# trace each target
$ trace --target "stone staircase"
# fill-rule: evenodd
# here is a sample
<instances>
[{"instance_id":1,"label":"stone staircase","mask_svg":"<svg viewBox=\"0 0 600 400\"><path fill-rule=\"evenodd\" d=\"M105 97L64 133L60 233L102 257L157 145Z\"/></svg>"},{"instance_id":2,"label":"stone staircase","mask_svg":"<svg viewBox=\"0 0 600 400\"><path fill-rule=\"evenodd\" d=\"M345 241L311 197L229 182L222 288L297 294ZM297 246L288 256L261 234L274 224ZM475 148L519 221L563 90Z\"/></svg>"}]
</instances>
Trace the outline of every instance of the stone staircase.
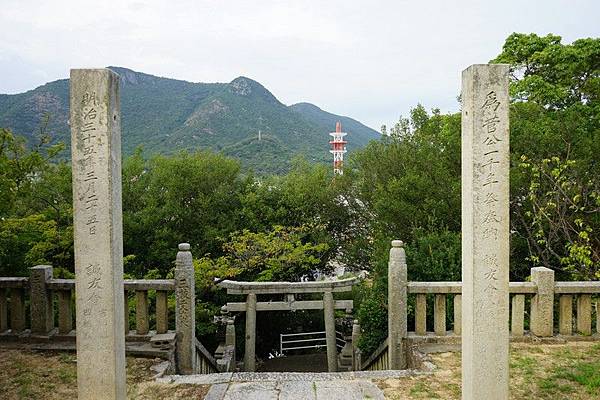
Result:
<instances>
[{"instance_id":1,"label":"stone staircase","mask_svg":"<svg viewBox=\"0 0 600 400\"><path fill-rule=\"evenodd\" d=\"M210 385L210 389L204 400L361 400L365 399L384 400L383 391L373 382L382 379L406 377L415 371L403 370L401 371L364 371L329 373L295 373L291 372L261 373L240 372L196 375L184 375L166 376L156 381L160 383L170 385L189 384Z\"/></svg>"}]
</instances>

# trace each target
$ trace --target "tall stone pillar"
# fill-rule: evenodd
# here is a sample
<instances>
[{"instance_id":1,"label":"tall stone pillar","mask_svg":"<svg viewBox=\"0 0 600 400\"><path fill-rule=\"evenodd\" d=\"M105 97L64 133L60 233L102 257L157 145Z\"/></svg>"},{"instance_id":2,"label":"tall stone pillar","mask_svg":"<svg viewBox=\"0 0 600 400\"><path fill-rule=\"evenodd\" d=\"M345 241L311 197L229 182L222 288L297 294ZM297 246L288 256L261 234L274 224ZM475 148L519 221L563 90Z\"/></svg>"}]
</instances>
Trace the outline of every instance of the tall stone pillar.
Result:
<instances>
[{"instance_id":1,"label":"tall stone pillar","mask_svg":"<svg viewBox=\"0 0 600 400\"><path fill-rule=\"evenodd\" d=\"M246 320L245 343L244 366L244 370L247 372L254 372L256 368L255 354L256 338L256 315L257 299L256 294L252 293L247 295L246 304Z\"/></svg>"},{"instance_id":2,"label":"tall stone pillar","mask_svg":"<svg viewBox=\"0 0 600 400\"><path fill-rule=\"evenodd\" d=\"M332 292L324 292L323 297L324 313L324 317L326 336L327 358L329 372L337 372L337 354L336 341L335 322L334 301Z\"/></svg>"},{"instance_id":3,"label":"tall stone pillar","mask_svg":"<svg viewBox=\"0 0 600 400\"><path fill-rule=\"evenodd\" d=\"M189 243L181 243L178 247L179 250L176 257L175 279L176 281L176 306L177 366L178 372L182 374L191 374L195 373L196 354L195 335L195 281L192 254Z\"/></svg>"},{"instance_id":4,"label":"tall stone pillar","mask_svg":"<svg viewBox=\"0 0 600 400\"><path fill-rule=\"evenodd\" d=\"M531 269L531 281L537 285L537 292L533 297L531 301L531 318L530 329L532 334L541 337L549 337L553 336L553 330L554 282L554 271L544 267L535 267Z\"/></svg>"},{"instance_id":5,"label":"tall stone pillar","mask_svg":"<svg viewBox=\"0 0 600 400\"><path fill-rule=\"evenodd\" d=\"M406 350L404 347L404 340L407 334L407 272L406 257L402 241L398 240L394 240L389 254L388 273L388 335L389 369L393 370L397 370L406 368Z\"/></svg>"},{"instance_id":6,"label":"tall stone pillar","mask_svg":"<svg viewBox=\"0 0 600 400\"><path fill-rule=\"evenodd\" d=\"M508 399L509 337L509 124L508 65L497 64L493 65L472 65L462 73L462 302L462 400L483 400Z\"/></svg>"},{"instance_id":7,"label":"tall stone pillar","mask_svg":"<svg viewBox=\"0 0 600 400\"><path fill-rule=\"evenodd\" d=\"M51 292L46 285L48 281L53 277L52 266L48 265L39 265L34 267L30 268L31 312L31 330L33 335L47 335L54 328L53 307Z\"/></svg>"},{"instance_id":8,"label":"tall stone pillar","mask_svg":"<svg viewBox=\"0 0 600 400\"><path fill-rule=\"evenodd\" d=\"M89 399L125 399L125 344L123 332L123 269L121 171L121 146L119 76L108 69L73 69L70 76L70 113L73 189L75 270L78 398L82 400Z\"/></svg>"}]
</instances>

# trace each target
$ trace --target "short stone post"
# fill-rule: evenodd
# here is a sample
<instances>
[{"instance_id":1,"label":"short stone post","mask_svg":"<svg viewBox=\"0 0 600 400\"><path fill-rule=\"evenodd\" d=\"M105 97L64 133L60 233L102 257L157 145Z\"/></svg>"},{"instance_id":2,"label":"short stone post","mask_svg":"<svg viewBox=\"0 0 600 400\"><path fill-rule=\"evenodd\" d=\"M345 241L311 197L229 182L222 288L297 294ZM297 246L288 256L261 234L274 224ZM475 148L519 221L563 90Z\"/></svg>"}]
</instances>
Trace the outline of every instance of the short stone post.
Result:
<instances>
[{"instance_id":1,"label":"short stone post","mask_svg":"<svg viewBox=\"0 0 600 400\"><path fill-rule=\"evenodd\" d=\"M69 334L72 330L73 325L72 312L72 290L59 290L58 293L58 299L59 315L58 324L59 334L65 335Z\"/></svg>"},{"instance_id":2,"label":"short stone post","mask_svg":"<svg viewBox=\"0 0 600 400\"><path fill-rule=\"evenodd\" d=\"M227 346L231 346L235 347L236 341L235 322L234 318L229 318L227 321L226 325L225 334L225 345Z\"/></svg>"},{"instance_id":3,"label":"short stone post","mask_svg":"<svg viewBox=\"0 0 600 400\"><path fill-rule=\"evenodd\" d=\"M53 304L52 293L46 286L47 282L52 278L53 272L52 266L48 265L39 265L30 268L31 311L31 328L32 334L46 336L52 331L54 327Z\"/></svg>"},{"instance_id":4,"label":"short stone post","mask_svg":"<svg viewBox=\"0 0 600 400\"><path fill-rule=\"evenodd\" d=\"M359 352L358 343L360 336L360 326L359 321L355 319L353 322L352 333L352 366L354 371L357 371L361 370L361 366L359 362L359 358L358 356Z\"/></svg>"},{"instance_id":5,"label":"short stone post","mask_svg":"<svg viewBox=\"0 0 600 400\"><path fill-rule=\"evenodd\" d=\"M137 290L136 293L136 335L144 335L148 334L149 330L149 311L148 290Z\"/></svg>"},{"instance_id":6,"label":"short stone post","mask_svg":"<svg viewBox=\"0 0 600 400\"><path fill-rule=\"evenodd\" d=\"M8 330L8 305L7 307L8 301L7 303L6 289L4 288L0 288L0 333L2 333Z\"/></svg>"},{"instance_id":7,"label":"short stone post","mask_svg":"<svg viewBox=\"0 0 600 400\"><path fill-rule=\"evenodd\" d=\"M126 393L125 368L125 343L123 321L123 253L121 175L121 146L119 76L108 69L72 69L70 77L70 114L73 188L76 315L78 400L125 399Z\"/></svg>"},{"instance_id":8,"label":"short stone post","mask_svg":"<svg viewBox=\"0 0 600 400\"><path fill-rule=\"evenodd\" d=\"M25 304L24 289L20 288L10 288L10 315L11 334L18 334L24 330L26 325L25 310Z\"/></svg>"},{"instance_id":9,"label":"short stone post","mask_svg":"<svg viewBox=\"0 0 600 400\"><path fill-rule=\"evenodd\" d=\"M256 294L252 293L247 295L246 304L246 320L245 343L244 366L244 370L247 372L254 372L256 369L255 351L256 341L256 315L257 299Z\"/></svg>"},{"instance_id":10,"label":"short stone post","mask_svg":"<svg viewBox=\"0 0 600 400\"><path fill-rule=\"evenodd\" d=\"M389 255L388 272L388 342L389 370L397 370L406 368L406 355L404 343L407 333L407 269L405 252L402 240L393 240Z\"/></svg>"},{"instance_id":11,"label":"short stone post","mask_svg":"<svg viewBox=\"0 0 600 400\"><path fill-rule=\"evenodd\" d=\"M176 327L177 343L176 347L177 363L177 369L180 374L191 374L195 373L196 354L195 335L195 281L192 254L188 243L181 243L178 247L179 250L176 257L175 279L176 281Z\"/></svg>"},{"instance_id":12,"label":"short stone post","mask_svg":"<svg viewBox=\"0 0 600 400\"><path fill-rule=\"evenodd\" d=\"M600 300L597 300L595 304L596 312L596 332L600 337Z\"/></svg>"},{"instance_id":13,"label":"short stone post","mask_svg":"<svg viewBox=\"0 0 600 400\"><path fill-rule=\"evenodd\" d=\"M437 336L446 336L446 294L436 294L434 298L434 331Z\"/></svg>"},{"instance_id":14,"label":"short stone post","mask_svg":"<svg viewBox=\"0 0 600 400\"><path fill-rule=\"evenodd\" d=\"M591 315L592 317L591 294L579 294L577 298L577 317L576 321L578 333L585 335L592 335L592 326Z\"/></svg>"},{"instance_id":15,"label":"short stone post","mask_svg":"<svg viewBox=\"0 0 600 400\"><path fill-rule=\"evenodd\" d=\"M324 316L326 336L327 357L328 367L328 372L337 372L338 367L337 362L336 334L335 329L335 316L333 295L331 291L327 291L323 293Z\"/></svg>"},{"instance_id":16,"label":"short stone post","mask_svg":"<svg viewBox=\"0 0 600 400\"><path fill-rule=\"evenodd\" d=\"M455 336L460 336L462 331L462 295L456 293L453 300L454 322L453 328Z\"/></svg>"},{"instance_id":17,"label":"short stone post","mask_svg":"<svg viewBox=\"0 0 600 400\"><path fill-rule=\"evenodd\" d=\"M462 357L462 400L484 399L489 400L508 400L509 386L509 151L509 128L508 65L504 64L489 65L473 65L462 72L462 197Z\"/></svg>"},{"instance_id":18,"label":"short stone post","mask_svg":"<svg viewBox=\"0 0 600 400\"><path fill-rule=\"evenodd\" d=\"M512 335L520 337L524 335L524 322L525 296L520 294L515 294L512 299L511 325L511 331Z\"/></svg>"},{"instance_id":19,"label":"short stone post","mask_svg":"<svg viewBox=\"0 0 600 400\"><path fill-rule=\"evenodd\" d=\"M422 336L426 336L426 317L427 299L426 294L421 293L416 295L415 312L415 331L416 335Z\"/></svg>"},{"instance_id":20,"label":"short stone post","mask_svg":"<svg viewBox=\"0 0 600 400\"><path fill-rule=\"evenodd\" d=\"M573 299L573 295L560 295L559 300L559 333L562 335L572 335L572 317Z\"/></svg>"},{"instance_id":21,"label":"short stone post","mask_svg":"<svg viewBox=\"0 0 600 400\"><path fill-rule=\"evenodd\" d=\"M554 271L544 267L535 267L531 269L531 281L537 285L537 291L531 301L531 313L530 330L533 335L541 337L551 337L553 334L553 317L554 295Z\"/></svg>"},{"instance_id":22,"label":"short stone post","mask_svg":"<svg viewBox=\"0 0 600 400\"><path fill-rule=\"evenodd\" d=\"M168 329L168 300L167 302L168 291L158 290L156 292L156 333L161 334L166 333Z\"/></svg>"}]
</instances>

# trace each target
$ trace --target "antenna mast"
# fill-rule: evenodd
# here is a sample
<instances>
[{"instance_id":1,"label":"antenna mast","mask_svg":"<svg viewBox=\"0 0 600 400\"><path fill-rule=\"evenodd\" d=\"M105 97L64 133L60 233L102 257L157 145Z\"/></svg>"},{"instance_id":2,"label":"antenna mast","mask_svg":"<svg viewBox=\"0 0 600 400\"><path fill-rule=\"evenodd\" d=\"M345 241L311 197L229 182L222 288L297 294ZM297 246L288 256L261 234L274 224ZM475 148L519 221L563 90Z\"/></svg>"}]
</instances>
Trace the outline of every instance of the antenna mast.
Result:
<instances>
[{"instance_id":1,"label":"antenna mast","mask_svg":"<svg viewBox=\"0 0 600 400\"><path fill-rule=\"evenodd\" d=\"M333 154L333 166L334 174L343 175L343 157L346 152L346 147L347 141L344 140L344 136L348 133L342 132L341 123L339 120L336 124L336 131L331 133L332 139L333 140L329 141L331 148L330 152Z\"/></svg>"}]
</instances>

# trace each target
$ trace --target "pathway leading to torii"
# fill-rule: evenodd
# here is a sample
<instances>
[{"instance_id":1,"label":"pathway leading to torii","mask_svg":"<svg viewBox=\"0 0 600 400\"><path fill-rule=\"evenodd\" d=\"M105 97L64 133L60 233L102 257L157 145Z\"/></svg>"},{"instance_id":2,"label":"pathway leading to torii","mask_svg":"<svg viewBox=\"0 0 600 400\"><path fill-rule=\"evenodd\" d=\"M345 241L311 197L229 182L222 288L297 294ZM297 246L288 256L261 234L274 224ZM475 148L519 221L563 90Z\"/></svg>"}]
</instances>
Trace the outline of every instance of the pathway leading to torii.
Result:
<instances>
[{"instance_id":1,"label":"pathway leading to torii","mask_svg":"<svg viewBox=\"0 0 600 400\"><path fill-rule=\"evenodd\" d=\"M158 379L157 382L176 384L206 384L211 385L210 390L203 400L362 400L366 399L379 400L384 400L384 394L374 381L378 380L405 377L415 373L409 370L399 371L364 371L329 373L255 373L247 372L200 375L170 376Z\"/></svg>"}]
</instances>

